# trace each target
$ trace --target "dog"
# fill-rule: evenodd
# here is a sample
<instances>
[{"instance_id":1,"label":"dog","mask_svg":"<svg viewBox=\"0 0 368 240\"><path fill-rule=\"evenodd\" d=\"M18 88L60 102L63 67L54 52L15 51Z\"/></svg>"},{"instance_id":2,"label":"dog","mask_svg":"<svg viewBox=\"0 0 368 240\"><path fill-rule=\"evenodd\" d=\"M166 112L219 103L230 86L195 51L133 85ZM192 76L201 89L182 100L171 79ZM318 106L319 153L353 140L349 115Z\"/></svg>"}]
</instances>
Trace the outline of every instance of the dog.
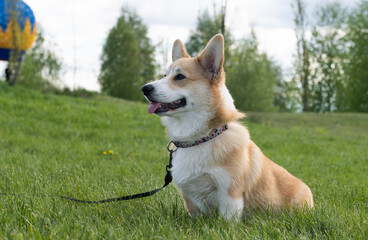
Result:
<instances>
[{"instance_id":1,"label":"dog","mask_svg":"<svg viewBox=\"0 0 368 240\"><path fill-rule=\"evenodd\" d=\"M225 85L225 73L223 68L224 58L224 37L220 34L216 34L208 43L202 52L197 56L193 58L188 55L183 44L179 39L174 42L172 50L172 63L163 78L149 83L142 87L142 91L149 102L148 113L160 115L162 123L166 128L167 134L177 148L174 154L171 168L173 180L180 191L186 208L191 216L202 214L210 214L214 211L227 219L234 219L238 220L245 217L248 211L261 208L265 209L269 208L277 210L287 208L292 209L296 208L313 207L313 194L307 185L280 166L268 159L251 139L248 129L236 121L246 116L235 108L233 99Z\"/></svg>"}]
</instances>

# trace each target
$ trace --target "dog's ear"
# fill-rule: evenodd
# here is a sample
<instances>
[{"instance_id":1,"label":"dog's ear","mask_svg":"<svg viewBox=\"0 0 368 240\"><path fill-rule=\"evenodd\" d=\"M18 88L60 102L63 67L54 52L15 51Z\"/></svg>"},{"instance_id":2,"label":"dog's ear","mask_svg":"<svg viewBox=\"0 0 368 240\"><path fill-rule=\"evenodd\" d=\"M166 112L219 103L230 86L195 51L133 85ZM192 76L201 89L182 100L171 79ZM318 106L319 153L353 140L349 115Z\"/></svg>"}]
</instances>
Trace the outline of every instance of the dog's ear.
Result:
<instances>
[{"instance_id":1,"label":"dog's ear","mask_svg":"<svg viewBox=\"0 0 368 240\"><path fill-rule=\"evenodd\" d=\"M211 39L205 48L198 56L201 65L205 70L208 76L211 80L215 80L221 76L222 66L223 68L224 56L224 39L222 35L223 34L217 34Z\"/></svg>"},{"instance_id":2,"label":"dog's ear","mask_svg":"<svg viewBox=\"0 0 368 240\"><path fill-rule=\"evenodd\" d=\"M173 62L180 58L187 58L190 56L187 53L185 48L181 40L177 39L174 43L173 45L172 52L172 60Z\"/></svg>"}]
</instances>

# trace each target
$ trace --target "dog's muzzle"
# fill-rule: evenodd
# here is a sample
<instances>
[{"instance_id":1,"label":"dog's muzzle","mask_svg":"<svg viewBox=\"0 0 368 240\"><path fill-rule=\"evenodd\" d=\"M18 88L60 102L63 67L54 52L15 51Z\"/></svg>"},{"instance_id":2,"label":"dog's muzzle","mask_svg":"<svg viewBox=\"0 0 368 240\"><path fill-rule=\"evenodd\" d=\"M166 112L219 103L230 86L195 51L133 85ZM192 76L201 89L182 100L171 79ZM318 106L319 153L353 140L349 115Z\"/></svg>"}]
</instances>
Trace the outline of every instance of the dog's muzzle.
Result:
<instances>
[{"instance_id":1,"label":"dog's muzzle","mask_svg":"<svg viewBox=\"0 0 368 240\"><path fill-rule=\"evenodd\" d=\"M156 100L151 96L154 91L154 86L151 85L153 84L147 84L142 87L142 91L143 93L150 102L150 104L148 108L148 112L152 114L153 113L162 113L167 112L171 110L175 110L182 107L186 106L186 100L185 98L181 98L173 102L164 103Z\"/></svg>"}]
</instances>

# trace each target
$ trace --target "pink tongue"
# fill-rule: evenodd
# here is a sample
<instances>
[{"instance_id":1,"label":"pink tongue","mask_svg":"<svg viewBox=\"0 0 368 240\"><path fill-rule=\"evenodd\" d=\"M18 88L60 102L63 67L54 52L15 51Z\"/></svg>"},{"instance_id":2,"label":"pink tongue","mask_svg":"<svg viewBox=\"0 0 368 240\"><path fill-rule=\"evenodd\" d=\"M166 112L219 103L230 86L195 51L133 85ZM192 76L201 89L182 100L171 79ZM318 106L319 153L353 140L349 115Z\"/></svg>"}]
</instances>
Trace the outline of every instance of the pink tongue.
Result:
<instances>
[{"instance_id":1,"label":"pink tongue","mask_svg":"<svg viewBox=\"0 0 368 240\"><path fill-rule=\"evenodd\" d=\"M151 102L149 105L148 109L148 113L152 114L160 107L160 103L155 102Z\"/></svg>"}]
</instances>

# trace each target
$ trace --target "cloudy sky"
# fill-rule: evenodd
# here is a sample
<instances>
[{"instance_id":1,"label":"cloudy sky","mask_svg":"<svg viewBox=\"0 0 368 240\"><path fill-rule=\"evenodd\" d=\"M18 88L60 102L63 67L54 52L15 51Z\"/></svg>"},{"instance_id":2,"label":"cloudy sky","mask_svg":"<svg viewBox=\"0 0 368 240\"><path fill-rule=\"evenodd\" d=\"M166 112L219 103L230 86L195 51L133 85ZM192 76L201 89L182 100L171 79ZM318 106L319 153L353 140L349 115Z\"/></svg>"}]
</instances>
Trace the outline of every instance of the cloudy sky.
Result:
<instances>
[{"instance_id":1,"label":"cloudy sky","mask_svg":"<svg viewBox=\"0 0 368 240\"><path fill-rule=\"evenodd\" d=\"M43 28L47 39L52 48L63 61L65 65L64 72L62 79L69 87L81 87L91 90L100 90L97 81L100 65L100 57L103 45L107 35L119 16L121 7L127 6L135 10L148 27L150 37L153 43L158 43L161 39L171 45L175 39L179 38L186 42L190 32L195 26L198 13L207 9L212 13L214 0L88 0L24 0L32 8L37 21ZM239 39L250 33L251 25L255 30L262 50L266 52L283 67L285 74L291 69L296 42L293 27L293 15L290 0L228 0L227 15L227 24L235 37ZM332 0L307 0L308 12L312 13L318 5L332 2ZM353 5L359 0L339 0L343 4L349 6ZM1 70L6 67L3 61L0 65ZM75 76L73 70L75 65L77 70ZM221 0L215 0L220 5Z\"/></svg>"}]
</instances>

